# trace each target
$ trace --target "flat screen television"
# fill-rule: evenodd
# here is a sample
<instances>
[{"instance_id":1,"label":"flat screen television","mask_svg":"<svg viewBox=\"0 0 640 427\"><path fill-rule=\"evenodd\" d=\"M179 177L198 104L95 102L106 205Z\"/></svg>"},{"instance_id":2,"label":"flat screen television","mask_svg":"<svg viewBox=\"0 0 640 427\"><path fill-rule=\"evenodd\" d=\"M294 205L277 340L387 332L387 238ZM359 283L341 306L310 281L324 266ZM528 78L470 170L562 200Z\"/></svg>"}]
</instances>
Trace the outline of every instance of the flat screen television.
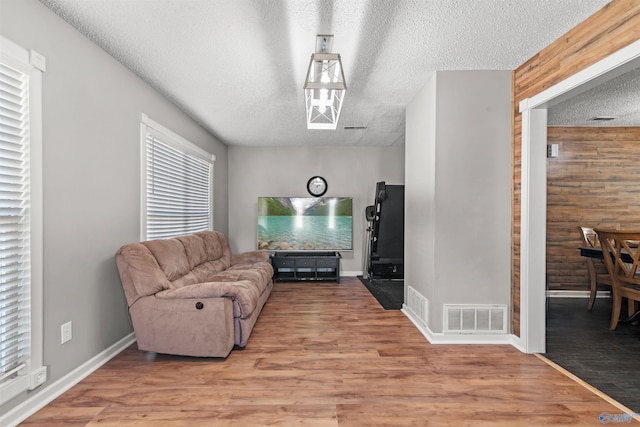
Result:
<instances>
[{"instance_id":1,"label":"flat screen television","mask_svg":"<svg viewBox=\"0 0 640 427\"><path fill-rule=\"evenodd\" d=\"M257 247L259 250L322 251L330 250L335 251L353 251L352 198L348 197L258 197Z\"/></svg>"}]
</instances>

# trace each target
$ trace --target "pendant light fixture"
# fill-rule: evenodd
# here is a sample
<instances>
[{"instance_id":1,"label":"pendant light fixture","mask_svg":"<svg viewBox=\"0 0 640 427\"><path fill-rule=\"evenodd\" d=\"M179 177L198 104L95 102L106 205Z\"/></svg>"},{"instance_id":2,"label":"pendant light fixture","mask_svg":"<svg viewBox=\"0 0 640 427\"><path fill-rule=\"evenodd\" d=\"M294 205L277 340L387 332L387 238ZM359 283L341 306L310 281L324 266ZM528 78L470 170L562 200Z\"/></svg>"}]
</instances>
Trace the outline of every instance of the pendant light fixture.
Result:
<instances>
[{"instance_id":1,"label":"pendant light fixture","mask_svg":"<svg viewBox=\"0 0 640 427\"><path fill-rule=\"evenodd\" d=\"M333 35L318 35L316 39L316 52L312 54L304 87L306 106L307 129L336 129L346 89L346 85L340 55L335 53L331 53Z\"/></svg>"}]
</instances>

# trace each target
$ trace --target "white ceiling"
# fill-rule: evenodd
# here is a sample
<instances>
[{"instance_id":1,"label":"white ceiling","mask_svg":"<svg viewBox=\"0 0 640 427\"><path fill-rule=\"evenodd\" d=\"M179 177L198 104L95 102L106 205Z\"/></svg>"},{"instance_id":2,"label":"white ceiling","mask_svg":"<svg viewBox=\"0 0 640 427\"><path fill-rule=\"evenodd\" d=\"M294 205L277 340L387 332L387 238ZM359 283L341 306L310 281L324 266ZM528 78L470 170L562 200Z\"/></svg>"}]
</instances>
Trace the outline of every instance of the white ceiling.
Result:
<instances>
[{"instance_id":1,"label":"white ceiling","mask_svg":"<svg viewBox=\"0 0 640 427\"><path fill-rule=\"evenodd\" d=\"M579 126L596 127L619 126L640 126L640 60L635 60L633 66L636 68L575 96L548 109L548 125L553 126ZM615 119L608 121L594 120L595 117L612 117Z\"/></svg>"},{"instance_id":2,"label":"white ceiling","mask_svg":"<svg viewBox=\"0 0 640 427\"><path fill-rule=\"evenodd\" d=\"M212 133L229 145L260 146L328 145L357 146L387 146L404 142L404 115L406 107L434 70L513 70L576 25L609 2L605 0L94 0L40 0L48 7L157 89ZM334 34L333 52L341 53L348 89L337 131L305 129L303 83L317 34ZM366 130L344 130L344 126L366 126Z\"/></svg>"}]
</instances>

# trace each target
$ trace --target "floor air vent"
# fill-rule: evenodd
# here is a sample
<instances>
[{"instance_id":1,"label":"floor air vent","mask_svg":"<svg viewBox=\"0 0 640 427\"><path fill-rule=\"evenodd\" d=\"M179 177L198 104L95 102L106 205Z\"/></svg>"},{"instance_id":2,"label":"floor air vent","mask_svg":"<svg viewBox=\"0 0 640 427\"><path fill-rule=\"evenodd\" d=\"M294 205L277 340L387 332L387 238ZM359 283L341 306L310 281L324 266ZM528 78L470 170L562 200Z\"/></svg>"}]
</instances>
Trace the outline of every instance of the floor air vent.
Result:
<instances>
[{"instance_id":1,"label":"floor air vent","mask_svg":"<svg viewBox=\"0 0 640 427\"><path fill-rule=\"evenodd\" d=\"M444 334L507 334L507 306L503 305L450 305L444 304Z\"/></svg>"},{"instance_id":2,"label":"floor air vent","mask_svg":"<svg viewBox=\"0 0 640 427\"><path fill-rule=\"evenodd\" d=\"M407 307L411 310L415 317L419 320L425 325L427 324L427 313L428 303L427 299L414 289L410 286L408 286L407 291Z\"/></svg>"}]
</instances>

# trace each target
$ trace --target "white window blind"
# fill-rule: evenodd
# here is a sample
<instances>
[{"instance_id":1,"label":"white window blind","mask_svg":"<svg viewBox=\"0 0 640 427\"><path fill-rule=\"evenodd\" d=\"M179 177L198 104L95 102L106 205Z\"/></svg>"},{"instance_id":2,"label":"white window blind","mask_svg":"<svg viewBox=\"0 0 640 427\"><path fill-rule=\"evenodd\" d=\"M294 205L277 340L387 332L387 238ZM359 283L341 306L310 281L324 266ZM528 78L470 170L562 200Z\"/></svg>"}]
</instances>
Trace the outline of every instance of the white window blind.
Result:
<instances>
[{"instance_id":1,"label":"white window blind","mask_svg":"<svg viewBox=\"0 0 640 427\"><path fill-rule=\"evenodd\" d=\"M20 369L26 366L29 360L30 326L30 213L29 128L29 80L28 75L0 63L0 383L15 377Z\"/></svg>"},{"instance_id":2,"label":"white window blind","mask_svg":"<svg viewBox=\"0 0 640 427\"><path fill-rule=\"evenodd\" d=\"M145 187L144 220L143 226L146 230L143 240L167 238L213 229L213 183L214 157L187 141L158 125L149 119L143 117L144 139L144 183Z\"/></svg>"}]
</instances>

